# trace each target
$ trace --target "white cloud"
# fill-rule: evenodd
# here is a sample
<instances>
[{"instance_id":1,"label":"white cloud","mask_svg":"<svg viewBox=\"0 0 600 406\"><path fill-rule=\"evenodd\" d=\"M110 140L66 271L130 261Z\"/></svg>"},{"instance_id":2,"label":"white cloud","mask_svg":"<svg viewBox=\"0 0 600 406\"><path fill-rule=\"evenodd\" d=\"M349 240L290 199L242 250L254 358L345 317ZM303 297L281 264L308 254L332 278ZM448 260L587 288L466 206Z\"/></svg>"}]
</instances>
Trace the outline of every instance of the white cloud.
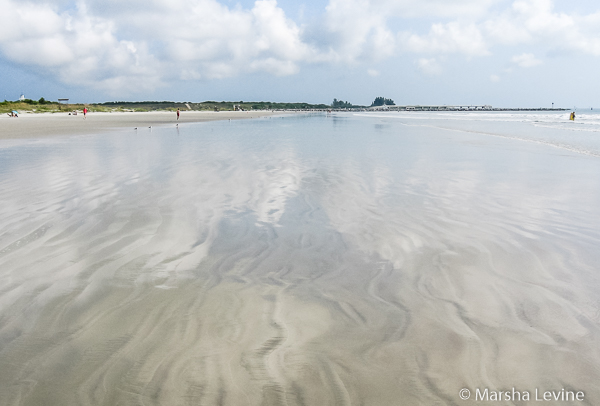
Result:
<instances>
[{"instance_id":1,"label":"white cloud","mask_svg":"<svg viewBox=\"0 0 600 406\"><path fill-rule=\"evenodd\" d=\"M380 75L380 72L374 69L368 69L367 72L368 75L372 77L376 77Z\"/></svg>"},{"instance_id":2,"label":"white cloud","mask_svg":"<svg viewBox=\"0 0 600 406\"><path fill-rule=\"evenodd\" d=\"M452 55L474 58L493 54L495 48L528 45L536 46L536 53L580 53L600 56L600 13L583 15L555 11L553 0L329 0L324 13L305 25L298 24L289 18L275 0L257 0L250 9L222 0L127 0L33 0L22 2L15 0L0 0L0 54L8 60L35 69L71 85L83 85L121 94L164 85L177 80L207 80L263 71L276 76L295 75L304 65L317 63L360 64L365 68L374 61L380 61L400 53L419 55L416 64L426 74L442 74L442 61ZM512 59L520 67L538 66L542 61L531 54L519 54Z\"/></svg>"},{"instance_id":3,"label":"white cloud","mask_svg":"<svg viewBox=\"0 0 600 406\"><path fill-rule=\"evenodd\" d=\"M269 73L273 74L277 76L282 76L291 75L297 73L299 69L297 65L293 62L288 60L281 60L271 57L269 58L256 60L249 64L249 69L257 71L265 71Z\"/></svg>"},{"instance_id":4,"label":"white cloud","mask_svg":"<svg viewBox=\"0 0 600 406\"><path fill-rule=\"evenodd\" d=\"M600 13L596 13L582 16L577 14L568 14L554 11L554 4L552 0L517 0L512 3L512 7L493 17L483 23L484 30L493 41L504 45L527 44L534 44L544 46L552 50L570 51L600 56Z\"/></svg>"},{"instance_id":5,"label":"white cloud","mask_svg":"<svg viewBox=\"0 0 600 406\"><path fill-rule=\"evenodd\" d=\"M490 81L494 82L498 82L500 81L500 77L498 75L492 74L490 77Z\"/></svg>"},{"instance_id":6,"label":"white cloud","mask_svg":"<svg viewBox=\"0 0 600 406\"><path fill-rule=\"evenodd\" d=\"M534 67L535 66L539 65L543 62L542 61L536 58L533 54L529 53L525 53L518 55L514 56L511 60L515 63L521 67L526 68Z\"/></svg>"},{"instance_id":7,"label":"white cloud","mask_svg":"<svg viewBox=\"0 0 600 406\"><path fill-rule=\"evenodd\" d=\"M509 3L504 0L488 0L484 1L466 0L330 0L327 10L328 34L336 34L339 41L332 46L341 60L352 61L374 57L386 57L402 50L413 53L446 54L457 54L472 57L490 55L495 46L507 46L526 43L538 43L552 49L566 49L600 56L600 13L581 15L555 12L553 0L516 0ZM390 25L394 19L406 19L427 18L432 21L428 34L412 30L400 30L394 40L391 36L394 32ZM383 39L376 41L376 37Z\"/></svg>"},{"instance_id":8,"label":"white cloud","mask_svg":"<svg viewBox=\"0 0 600 406\"><path fill-rule=\"evenodd\" d=\"M366 60L379 59L393 54L395 46L395 36L387 27L386 21L385 4L372 4L367 0L331 0L326 8L325 23L326 34L332 37L335 59L344 62L351 62L361 59Z\"/></svg>"},{"instance_id":9,"label":"white cloud","mask_svg":"<svg viewBox=\"0 0 600 406\"><path fill-rule=\"evenodd\" d=\"M459 18L463 19L468 18L473 19L480 18L486 15L492 6L506 0L390 0L330 0L329 6L338 10L340 16L359 15L378 15L384 18L394 17L413 18Z\"/></svg>"},{"instance_id":10,"label":"white cloud","mask_svg":"<svg viewBox=\"0 0 600 406\"><path fill-rule=\"evenodd\" d=\"M180 11L173 11L167 18L167 25L163 24L154 40L163 47L163 51L168 57L164 65L172 65L173 71L184 65L186 71L193 70L203 78L220 78L232 76L241 72L264 71L280 76L294 74L299 70L298 63L311 60L315 53L300 38L300 29L295 23L289 20L273 0L257 1L251 10L229 9L212 0L199 1L185 16L180 22Z\"/></svg>"},{"instance_id":11,"label":"white cloud","mask_svg":"<svg viewBox=\"0 0 600 406\"><path fill-rule=\"evenodd\" d=\"M144 43L135 44L130 41L117 39L115 34L116 28L111 21L101 18L88 15L83 5L71 14L65 13L60 14L49 6L45 4L16 3L11 0L0 0L0 6L3 10L0 19L0 51L9 59L15 62L43 69L59 78L62 82L74 85L85 85L105 89L114 89L135 91L140 88L147 88L149 83L160 83L160 78L156 69L157 61L147 51Z\"/></svg>"},{"instance_id":12,"label":"white cloud","mask_svg":"<svg viewBox=\"0 0 600 406\"><path fill-rule=\"evenodd\" d=\"M438 75L442 73L442 68L438 62L435 58L425 59L427 58L422 58L417 61L419 69L426 74L431 75Z\"/></svg>"},{"instance_id":13,"label":"white cloud","mask_svg":"<svg viewBox=\"0 0 600 406\"><path fill-rule=\"evenodd\" d=\"M140 3L134 19L128 10L115 5L114 13L108 14L106 5L99 11L98 2L80 3L75 11L61 13L47 3L24 3L11 0L0 0L0 51L11 61L39 68L56 76L64 83L89 86L119 93L160 85L170 79L196 80L202 78L220 78L235 75L241 72L264 71L277 75L290 75L299 71L298 63L309 61L317 55L309 46L302 42L300 28L285 16L274 0L259 0L251 10L230 9L213 0L195 0L190 3L161 1Z\"/></svg>"},{"instance_id":14,"label":"white cloud","mask_svg":"<svg viewBox=\"0 0 600 406\"><path fill-rule=\"evenodd\" d=\"M399 46L409 52L450 53L463 53L471 56L488 54L487 47L478 27L474 23L465 21L486 15L490 7L502 0L330 0L326 11L326 32L335 38L333 46L338 60L349 61L387 57L397 52ZM461 20L432 24L429 34L419 35L412 32L394 32L389 25L389 20L398 19L425 18L456 18Z\"/></svg>"},{"instance_id":15,"label":"white cloud","mask_svg":"<svg viewBox=\"0 0 600 406\"><path fill-rule=\"evenodd\" d=\"M433 24L428 34L424 36L405 33L401 34L402 41L407 49L416 53L431 53L436 54L443 53L458 53L473 56L489 55L488 47L478 27L474 24L463 25L457 22L451 22L446 24Z\"/></svg>"}]
</instances>

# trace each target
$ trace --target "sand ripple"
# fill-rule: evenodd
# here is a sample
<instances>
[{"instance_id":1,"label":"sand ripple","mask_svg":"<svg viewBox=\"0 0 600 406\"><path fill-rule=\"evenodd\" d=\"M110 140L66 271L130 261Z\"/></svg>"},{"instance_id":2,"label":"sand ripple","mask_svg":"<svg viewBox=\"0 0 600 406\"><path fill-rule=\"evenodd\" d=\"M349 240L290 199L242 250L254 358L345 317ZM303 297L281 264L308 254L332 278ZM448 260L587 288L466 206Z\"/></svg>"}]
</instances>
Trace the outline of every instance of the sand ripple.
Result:
<instances>
[{"instance_id":1,"label":"sand ripple","mask_svg":"<svg viewBox=\"0 0 600 406\"><path fill-rule=\"evenodd\" d=\"M181 126L180 131L159 129L147 134L88 137L1 149L0 277L0 405L358 405L440 405L477 404L457 397L460 388L539 390L575 389L585 391L588 404L600 404L600 312L598 268L600 160L588 157L564 156L540 146L520 147L510 140L488 138L350 117L311 117Z\"/></svg>"}]
</instances>

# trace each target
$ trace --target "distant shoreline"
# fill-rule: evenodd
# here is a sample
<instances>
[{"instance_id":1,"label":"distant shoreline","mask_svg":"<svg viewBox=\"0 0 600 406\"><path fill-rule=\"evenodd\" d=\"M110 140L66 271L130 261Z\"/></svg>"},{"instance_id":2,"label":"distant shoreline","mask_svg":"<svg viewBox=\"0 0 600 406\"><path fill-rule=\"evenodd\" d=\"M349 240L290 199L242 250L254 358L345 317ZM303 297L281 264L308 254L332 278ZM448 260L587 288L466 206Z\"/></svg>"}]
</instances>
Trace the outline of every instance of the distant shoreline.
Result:
<instances>
[{"instance_id":1,"label":"distant shoreline","mask_svg":"<svg viewBox=\"0 0 600 406\"><path fill-rule=\"evenodd\" d=\"M262 101L258 102L230 101L179 102L161 101L120 102L88 103L73 103L63 102L47 101L42 98L38 101L26 99L18 101L8 101L0 102L0 112L5 113L15 110L20 112L43 113L62 113L72 111L82 111L85 106L92 112L173 112L179 110L183 112L226 112L241 111L246 112L269 111L303 112L348 111L379 111L383 110L398 111L567 111L573 110L561 107L554 108L534 107L495 107L488 105L404 105L389 104L375 106L355 105L347 102L343 105L335 105L337 99L334 99L334 104L315 104L300 102L276 102Z\"/></svg>"}]
</instances>

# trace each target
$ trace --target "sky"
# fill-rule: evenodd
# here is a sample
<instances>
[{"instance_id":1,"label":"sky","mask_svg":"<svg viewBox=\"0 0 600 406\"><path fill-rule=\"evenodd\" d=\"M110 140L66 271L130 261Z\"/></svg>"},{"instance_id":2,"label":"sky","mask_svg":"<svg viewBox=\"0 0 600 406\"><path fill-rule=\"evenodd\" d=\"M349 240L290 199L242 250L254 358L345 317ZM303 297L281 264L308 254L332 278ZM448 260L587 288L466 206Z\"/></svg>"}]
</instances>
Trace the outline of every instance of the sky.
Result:
<instances>
[{"instance_id":1,"label":"sky","mask_svg":"<svg viewBox=\"0 0 600 406\"><path fill-rule=\"evenodd\" d=\"M22 94L33 100L67 98L74 102L165 100L198 102L207 100L330 103L335 98L366 106L379 96L393 99L399 105L489 105L504 107L600 107L600 3L595 0L275 0L29 0L0 0L0 99L15 100Z\"/></svg>"}]
</instances>

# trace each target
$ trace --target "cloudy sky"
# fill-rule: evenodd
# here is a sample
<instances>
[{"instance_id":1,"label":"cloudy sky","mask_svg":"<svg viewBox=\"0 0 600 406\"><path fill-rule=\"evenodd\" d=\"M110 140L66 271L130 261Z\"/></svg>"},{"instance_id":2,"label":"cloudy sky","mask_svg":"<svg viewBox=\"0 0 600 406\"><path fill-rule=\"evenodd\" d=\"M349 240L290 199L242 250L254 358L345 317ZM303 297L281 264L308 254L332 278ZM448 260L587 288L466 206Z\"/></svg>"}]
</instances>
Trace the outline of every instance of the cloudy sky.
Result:
<instances>
[{"instance_id":1,"label":"cloudy sky","mask_svg":"<svg viewBox=\"0 0 600 406\"><path fill-rule=\"evenodd\" d=\"M529 106L600 107L600 3L593 0L189 0L0 0L0 98L16 100L22 92L30 99L67 97L77 102L98 102L114 100L175 100L180 101L237 100L300 101L329 104L334 97L357 104L369 104L377 95L393 99L399 104L491 104L495 106Z\"/></svg>"}]
</instances>

